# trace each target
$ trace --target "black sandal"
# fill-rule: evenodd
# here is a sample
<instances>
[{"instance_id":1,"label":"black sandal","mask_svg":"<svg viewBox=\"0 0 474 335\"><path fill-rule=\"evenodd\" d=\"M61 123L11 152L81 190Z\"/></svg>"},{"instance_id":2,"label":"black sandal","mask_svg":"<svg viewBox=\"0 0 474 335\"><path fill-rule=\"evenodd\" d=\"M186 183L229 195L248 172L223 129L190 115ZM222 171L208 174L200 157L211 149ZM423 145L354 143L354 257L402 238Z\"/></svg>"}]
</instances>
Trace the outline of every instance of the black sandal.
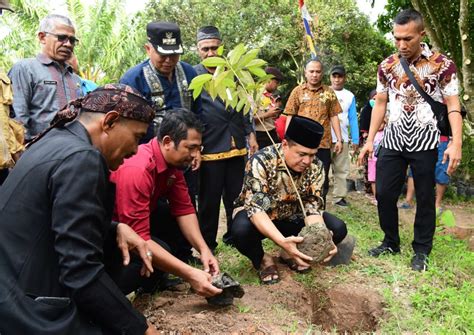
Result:
<instances>
[{"instance_id":1,"label":"black sandal","mask_svg":"<svg viewBox=\"0 0 474 335\"><path fill-rule=\"evenodd\" d=\"M280 281L280 277L277 268L278 267L274 264L271 265L261 270L258 270L258 274L261 282L262 284L267 285L278 283ZM263 279L267 277L269 277L272 279L266 280ZM275 275L279 277L277 278L273 278Z\"/></svg>"},{"instance_id":2,"label":"black sandal","mask_svg":"<svg viewBox=\"0 0 474 335\"><path fill-rule=\"evenodd\" d=\"M298 264L291 258L289 258L287 259L280 256L279 259L278 257L280 263L285 264L293 271L297 272L298 273L303 274L307 273L311 271L311 267L310 267L303 269L298 269Z\"/></svg>"}]
</instances>

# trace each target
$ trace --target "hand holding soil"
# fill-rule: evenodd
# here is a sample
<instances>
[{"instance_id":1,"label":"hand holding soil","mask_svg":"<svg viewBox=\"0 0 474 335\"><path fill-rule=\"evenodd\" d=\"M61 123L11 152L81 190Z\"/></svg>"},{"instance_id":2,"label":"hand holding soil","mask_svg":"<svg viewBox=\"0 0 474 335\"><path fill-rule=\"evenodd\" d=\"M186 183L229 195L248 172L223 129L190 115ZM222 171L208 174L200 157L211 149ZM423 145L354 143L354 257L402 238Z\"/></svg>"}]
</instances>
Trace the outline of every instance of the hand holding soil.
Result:
<instances>
[{"instance_id":1,"label":"hand holding soil","mask_svg":"<svg viewBox=\"0 0 474 335\"><path fill-rule=\"evenodd\" d=\"M310 256L301 251L296 245L303 243L303 238L299 236L290 236L285 238L282 247L289 257L295 261L299 266L304 267L308 267L311 265L308 263L314 261Z\"/></svg>"},{"instance_id":2,"label":"hand holding soil","mask_svg":"<svg viewBox=\"0 0 474 335\"><path fill-rule=\"evenodd\" d=\"M208 273L199 269L193 268L192 272L190 276L187 280L191 286L196 292L197 294L205 297L209 297L213 296L222 292L222 290L216 287L211 284L212 276Z\"/></svg>"},{"instance_id":3,"label":"hand holding soil","mask_svg":"<svg viewBox=\"0 0 474 335\"><path fill-rule=\"evenodd\" d=\"M330 252L334 250L335 247L332 241L332 237L331 233L324 224L313 224L305 226L300 232L298 236L304 238L302 242L298 245L298 249L302 252L312 257L312 263L318 263L326 259L330 256Z\"/></svg>"}]
</instances>

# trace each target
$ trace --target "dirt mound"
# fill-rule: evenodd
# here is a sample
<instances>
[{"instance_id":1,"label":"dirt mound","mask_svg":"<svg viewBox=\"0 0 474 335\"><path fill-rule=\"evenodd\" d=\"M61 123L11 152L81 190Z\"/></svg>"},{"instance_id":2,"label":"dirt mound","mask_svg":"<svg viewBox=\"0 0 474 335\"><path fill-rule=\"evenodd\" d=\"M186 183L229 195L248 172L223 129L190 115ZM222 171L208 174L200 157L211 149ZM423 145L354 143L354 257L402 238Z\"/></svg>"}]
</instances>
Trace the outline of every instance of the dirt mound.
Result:
<instances>
[{"instance_id":1,"label":"dirt mound","mask_svg":"<svg viewBox=\"0 0 474 335\"><path fill-rule=\"evenodd\" d=\"M382 317L383 311L383 298L375 291L363 286L352 284L341 284L324 291L320 291L312 294L313 310L313 324L321 325L324 330L330 331L336 328L338 332L345 332L354 333L375 331L377 326L378 320Z\"/></svg>"},{"instance_id":2,"label":"dirt mound","mask_svg":"<svg viewBox=\"0 0 474 335\"><path fill-rule=\"evenodd\" d=\"M261 286L244 285L246 294L240 299L234 299L234 305L226 307L217 307L209 305L204 298L189 291L185 292L176 292L166 291L154 296L148 295L141 295L135 299L134 306L145 314L148 320L160 331L165 333L180 334L267 334L304 333L310 326L312 312L311 295L300 283L294 281L290 274L285 269L280 269L281 281L275 285Z\"/></svg>"},{"instance_id":3,"label":"dirt mound","mask_svg":"<svg viewBox=\"0 0 474 335\"><path fill-rule=\"evenodd\" d=\"M303 227L298 236L305 237L302 243L298 244L298 250L309 256L313 258L313 263L318 263L325 259L329 254L329 253L334 247L332 241L332 237L330 232L325 225L321 224L314 224Z\"/></svg>"}]
</instances>

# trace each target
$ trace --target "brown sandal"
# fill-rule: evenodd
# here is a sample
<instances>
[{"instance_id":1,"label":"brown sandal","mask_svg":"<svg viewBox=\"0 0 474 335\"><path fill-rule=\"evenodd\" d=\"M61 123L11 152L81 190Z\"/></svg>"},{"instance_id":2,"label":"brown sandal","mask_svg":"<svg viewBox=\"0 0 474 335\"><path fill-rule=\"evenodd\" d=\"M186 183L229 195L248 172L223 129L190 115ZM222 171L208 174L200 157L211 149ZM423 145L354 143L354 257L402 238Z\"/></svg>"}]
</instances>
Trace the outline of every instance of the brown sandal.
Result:
<instances>
[{"instance_id":1,"label":"brown sandal","mask_svg":"<svg viewBox=\"0 0 474 335\"><path fill-rule=\"evenodd\" d=\"M258 273L261 283L267 285L278 283L280 280L279 274L277 268L278 267L274 264L271 265L261 270L258 270ZM270 277L271 279L264 280L264 278L268 278L266 277ZM278 276L277 278L273 278L274 276Z\"/></svg>"}]
</instances>

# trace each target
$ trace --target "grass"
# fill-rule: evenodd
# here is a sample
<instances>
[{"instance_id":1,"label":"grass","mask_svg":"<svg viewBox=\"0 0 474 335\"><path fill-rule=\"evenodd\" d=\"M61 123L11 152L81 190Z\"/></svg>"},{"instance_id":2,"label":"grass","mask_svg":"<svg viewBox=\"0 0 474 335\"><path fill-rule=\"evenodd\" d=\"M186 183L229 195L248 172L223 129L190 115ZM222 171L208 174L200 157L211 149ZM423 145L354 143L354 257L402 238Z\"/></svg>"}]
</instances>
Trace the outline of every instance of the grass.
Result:
<instances>
[{"instance_id":1,"label":"grass","mask_svg":"<svg viewBox=\"0 0 474 335\"><path fill-rule=\"evenodd\" d=\"M412 271L409 266L412 255L411 244L413 237L413 231L412 222L405 222L400 225L401 246L402 254L393 256L389 255L374 259L366 256L367 250L377 245L383 236L378 226L378 220L375 208L360 203L356 206L352 206L346 211L339 210L336 214L347 222L350 233L356 236L358 240L358 249L357 253L361 259L347 267L345 272L350 274L355 271L364 278L377 284L381 289L386 302L386 309L387 315L381 322L380 332L396 334L402 332L445 334L465 334L474 332L474 254L467 249L467 242L456 239L449 235L442 235L436 234L430 259L430 266L428 272L420 273ZM471 203L464 204L470 207Z\"/></svg>"},{"instance_id":2,"label":"grass","mask_svg":"<svg viewBox=\"0 0 474 335\"><path fill-rule=\"evenodd\" d=\"M331 281L327 283L318 282L319 271L313 271L307 274L295 274L294 278L307 287L321 289L321 285L332 285L345 282L361 282L379 291L385 301L385 316L379 323L379 332L385 334L413 333L420 334L474 334L474 253L468 250L466 241L458 240L449 235L435 234L433 250L430 256L429 271L421 273L410 270L410 262L412 255L411 242L413 238L412 222L400 223L401 255L390 255L373 258L367 256L367 250L378 245L383 238L379 225L375 207L370 205L365 198L358 196L351 200L352 205L348 208L330 210L346 222L350 233L356 237L357 243L355 253L356 261L347 266L341 266L334 268L321 268L331 274ZM243 284L259 285L258 278L249 261L234 249L221 243L218 248L219 257L222 267ZM271 251L276 249L272 242L265 241L264 248ZM473 201L461 203L472 214ZM297 326L290 323L285 331L290 332Z\"/></svg>"}]
</instances>

